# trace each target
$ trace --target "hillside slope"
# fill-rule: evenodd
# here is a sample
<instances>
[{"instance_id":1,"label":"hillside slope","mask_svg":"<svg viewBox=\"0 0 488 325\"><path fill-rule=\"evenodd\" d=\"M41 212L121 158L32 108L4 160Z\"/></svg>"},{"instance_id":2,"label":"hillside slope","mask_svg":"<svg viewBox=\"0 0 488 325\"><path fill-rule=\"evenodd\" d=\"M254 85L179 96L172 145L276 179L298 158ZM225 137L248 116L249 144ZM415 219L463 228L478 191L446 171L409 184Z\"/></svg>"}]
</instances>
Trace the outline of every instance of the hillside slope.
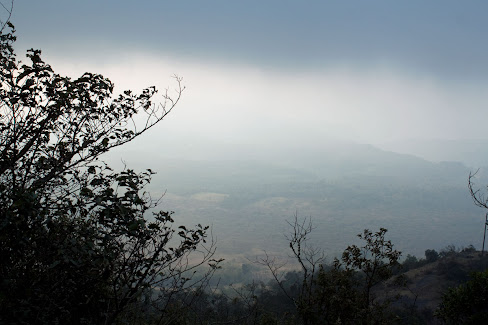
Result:
<instances>
[{"instance_id":1,"label":"hillside slope","mask_svg":"<svg viewBox=\"0 0 488 325\"><path fill-rule=\"evenodd\" d=\"M434 262L422 266L408 271L402 274L406 280L406 287L396 286L393 279L382 285L375 288L379 296L385 294L389 297L401 297L394 305L404 308L413 314L417 314L425 322L435 324L436 322L433 315L441 302L443 294L447 292L448 288L459 286L469 280L470 273L488 269L488 258L487 253L482 257L480 251L468 251L459 252L452 252Z\"/></svg>"}]
</instances>

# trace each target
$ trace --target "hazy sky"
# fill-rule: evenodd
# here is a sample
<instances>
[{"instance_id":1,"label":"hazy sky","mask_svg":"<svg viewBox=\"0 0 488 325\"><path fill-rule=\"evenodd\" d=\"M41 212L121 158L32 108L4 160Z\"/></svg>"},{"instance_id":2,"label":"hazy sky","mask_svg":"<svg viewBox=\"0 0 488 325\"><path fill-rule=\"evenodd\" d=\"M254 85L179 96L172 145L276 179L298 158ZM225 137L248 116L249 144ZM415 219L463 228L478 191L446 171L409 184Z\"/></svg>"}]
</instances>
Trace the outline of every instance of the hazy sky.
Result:
<instances>
[{"instance_id":1,"label":"hazy sky","mask_svg":"<svg viewBox=\"0 0 488 325\"><path fill-rule=\"evenodd\" d=\"M19 52L31 47L42 49L45 58L58 72L76 76L87 70L104 74L122 88L138 89L154 84L161 88L172 87L171 74L182 76L187 87L182 102L164 124L151 135L156 144L163 137L196 137L250 143L258 141L280 144L305 141L313 143L331 136L367 143L380 143L398 139L419 138L455 139L460 138L488 138L486 131L488 96L488 32L488 1L420 0L399 1L379 0L360 1L222 0L191 1L59 0L16 0L12 21L17 27Z\"/></svg>"}]
</instances>

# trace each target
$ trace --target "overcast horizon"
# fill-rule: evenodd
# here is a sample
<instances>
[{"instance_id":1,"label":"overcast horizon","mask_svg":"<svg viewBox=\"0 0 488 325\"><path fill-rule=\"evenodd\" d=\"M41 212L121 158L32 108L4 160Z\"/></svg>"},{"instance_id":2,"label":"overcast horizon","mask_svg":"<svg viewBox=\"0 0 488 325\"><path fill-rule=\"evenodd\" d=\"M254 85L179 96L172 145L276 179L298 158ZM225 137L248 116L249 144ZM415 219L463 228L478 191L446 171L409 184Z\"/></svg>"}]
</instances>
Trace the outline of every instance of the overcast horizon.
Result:
<instances>
[{"instance_id":1,"label":"overcast horizon","mask_svg":"<svg viewBox=\"0 0 488 325\"><path fill-rule=\"evenodd\" d=\"M456 1L395 3L377 0L368 2L309 1L300 5L291 1L241 2L212 1L188 2L147 1L139 3L127 1L82 2L50 1L15 1L12 23L16 24L18 57L22 59L26 48L42 48L44 59L51 64L56 72L76 77L87 71L101 73L112 80L119 91L126 89L138 90L154 84L161 90L174 87L173 73L181 76L186 87L182 100L167 119L144 139L163 150L165 143L162 139L183 137L231 143L275 145L281 147L293 144L313 144L330 138L380 145L410 140L437 139L442 140L475 139L487 140L484 125L488 100L488 65L484 64L488 53L488 45L483 41L488 24L483 16L488 4L481 1L460 2Z\"/></svg>"}]
</instances>

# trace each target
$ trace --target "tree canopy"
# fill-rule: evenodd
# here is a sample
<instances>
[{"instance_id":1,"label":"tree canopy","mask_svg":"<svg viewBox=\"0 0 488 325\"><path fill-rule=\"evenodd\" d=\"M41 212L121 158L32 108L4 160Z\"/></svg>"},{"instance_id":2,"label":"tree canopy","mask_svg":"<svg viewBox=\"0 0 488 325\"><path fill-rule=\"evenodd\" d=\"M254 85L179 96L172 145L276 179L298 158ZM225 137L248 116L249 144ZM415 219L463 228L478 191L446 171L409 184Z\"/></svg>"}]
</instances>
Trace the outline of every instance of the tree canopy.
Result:
<instances>
[{"instance_id":1,"label":"tree canopy","mask_svg":"<svg viewBox=\"0 0 488 325\"><path fill-rule=\"evenodd\" d=\"M149 169L139 173L127 168L117 173L101 160L101 155L116 147L126 144L149 130L169 114L178 102L184 89L179 78L175 76L176 86L172 96L168 90L156 101L156 87L145 88L140 94L128 91L114 97L114 84L100 74L86 73L75 79L57 74L41 57L41 51L32 49L27 52L27 62L18 61L13 46L16 39L14 27L9 21L2 30L0 43L0 262L0 323L46 324L115 323L135 317L133 311L142 308L138 301L145 298L144 308L151 308L163 317L172 297L204 284L219 262L212 259L216 246L212 239L207 243L207 227L199 225L192 229L181 226L175 230L172 212L154 210L159 202L143 190L154 173ZM198 279L193 277L196 267L205 264L211 265ZM200 255L189 262L189 254L199 251Z\"/></svg>"}]
</instances>

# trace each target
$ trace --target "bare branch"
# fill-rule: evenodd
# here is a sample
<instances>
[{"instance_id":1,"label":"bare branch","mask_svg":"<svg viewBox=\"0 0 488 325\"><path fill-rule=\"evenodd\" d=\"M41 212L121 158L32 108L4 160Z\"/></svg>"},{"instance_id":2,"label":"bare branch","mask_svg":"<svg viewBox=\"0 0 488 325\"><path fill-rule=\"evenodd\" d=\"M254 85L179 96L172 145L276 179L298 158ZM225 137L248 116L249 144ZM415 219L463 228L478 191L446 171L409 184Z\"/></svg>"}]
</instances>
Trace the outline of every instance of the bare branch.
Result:
<instances>
[{"instance_id":1,"label":"bare branch","mask_svg":"<svg viewBox=\"0 0 488 325\"><path fill-rule=\"evenodd\" d=\"M9 5L7 5L2 1L0 1L0 5L6 13L7 16L4 21L0 20L0 33L3 33L4 28L10 23L10 20L12 15L14 4L14 0L11 0Z\"/></svg>"}]
</instances>

